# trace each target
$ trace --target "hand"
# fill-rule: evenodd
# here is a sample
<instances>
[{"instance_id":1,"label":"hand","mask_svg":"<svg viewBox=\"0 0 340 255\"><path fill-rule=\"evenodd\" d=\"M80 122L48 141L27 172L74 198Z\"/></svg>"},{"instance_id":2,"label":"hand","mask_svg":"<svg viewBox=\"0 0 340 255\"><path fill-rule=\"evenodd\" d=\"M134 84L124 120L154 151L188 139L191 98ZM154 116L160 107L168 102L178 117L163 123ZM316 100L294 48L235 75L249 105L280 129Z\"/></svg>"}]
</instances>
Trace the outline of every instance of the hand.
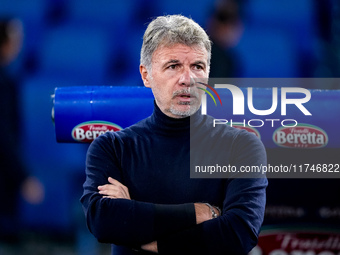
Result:
<instances>
[{"instance_id":1,"label":"hand","mask_svg":"<svg viewBox=\"0 0 340 255\"><path fill-rule=\"evenodd\" d=\"M130 197L128 188L122 184L118 181L110 177L108 179L109 184L98 186L99 193L105 196L102 197L106 198L117 199L115 198L131 199Z\"/></svg>"},{"instance_id":2,"label":"hand","mask_svg":"<svg viewBox=\"0 0 340 255\"><path fill-rule=\"evenodd\" d=\"M142 245L141 248L146 251L157 253L158 253L157 242L155 241L153 242L152 242L148 244Z\"/></svg>"}]
</instances>

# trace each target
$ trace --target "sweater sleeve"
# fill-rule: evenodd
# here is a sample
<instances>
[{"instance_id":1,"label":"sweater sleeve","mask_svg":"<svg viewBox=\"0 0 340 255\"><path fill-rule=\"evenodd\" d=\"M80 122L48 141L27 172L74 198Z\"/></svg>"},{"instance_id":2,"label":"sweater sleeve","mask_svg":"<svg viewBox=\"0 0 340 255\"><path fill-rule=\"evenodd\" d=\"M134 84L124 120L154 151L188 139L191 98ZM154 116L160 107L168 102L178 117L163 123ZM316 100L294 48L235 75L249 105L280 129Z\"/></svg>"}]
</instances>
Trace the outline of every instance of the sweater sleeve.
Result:
<instances>
[{"instance_id":1,"label":"sweater sleeve","mask_svg":"<svg viewBox=\"0 0 340 255\"><path fill-rule=\"evenodd\" d=\"M113 137L107 134L99 137L90 145L87 155L86 164L86 180L84 184L84 192L81 198L88 228L93 235L101 242L111 243L119 245L124 245L133 248L138 248L142 245L157 239L165 233L174 233L195 225L196 223L194 204L167 205L155 204L125 199L116 199L104 198L98 191L98 186L109 183L107 180L109 176L123 183L121 172L116 153L112 145L115 142Z\"/></svg>"},{"instance_id":2,"label":"sweater sleeve","mask_svg":"<svg viewBox=\"0 0 340 255\"><path fill-rule=\"evenodd\" d=\"M267 180L265 177L259 178L239 178L235 175L234 178L226 180L225 197L223 203L222 215L218 218L207 221L195 226L158 240L158 250L160 254L228 254L247 254L257 243L258 235L263 221L266 197L265 192L267 185ZM258 138L251 134L246 134L238 137L235 142L233 149L233 160L232 164L238 168L243 165L256 165L258 166L266 164L266 155L264 147Z\"/></svg>"}]
</instances>

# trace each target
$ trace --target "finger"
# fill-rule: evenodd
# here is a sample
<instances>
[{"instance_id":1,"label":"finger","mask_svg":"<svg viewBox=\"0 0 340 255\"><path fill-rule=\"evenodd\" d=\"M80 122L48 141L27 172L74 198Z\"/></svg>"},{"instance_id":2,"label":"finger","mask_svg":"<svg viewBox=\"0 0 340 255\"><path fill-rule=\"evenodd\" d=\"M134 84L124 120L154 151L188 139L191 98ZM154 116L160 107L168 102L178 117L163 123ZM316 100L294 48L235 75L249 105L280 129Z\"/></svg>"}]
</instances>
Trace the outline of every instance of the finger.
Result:
<instances>
[{"instance_id":1,"label":"finger","mask_svg":"<svg viewBox=\"0 0 340 255\"><path fill-rule=\"evenodd\" d=\"M126 187L123 189L124 195L125 193L125 198L128 199L130 199L130 196L127 188Z\"/></svg>"},{"instance_id":2,"label":"finger","mask_svg":"<svg viewBox=\"0 0 340 255\"><path fill-rule=\"evenodd\" d=\"M98 187L99 191L107 192L114 191L118 191L126 193L126 187L122 185L118 186L111 184L105 184L107 185L103 185Z\"/></svg>"},{"instance_id":3,"label":"finger","mask_svg":"<svg viewBox=\"0 0 340 255\"><path fill-rule=\"evenodd\" d=\"M129 194L125 192L127 191L121 186L115 186L110 184L108 185L103 185L99 191L99 193L103 195L107 195L112 196L116 198L123 198L130 199Z\"/></svg>"},{"instance_id":4,"label":"finger","mask_svg":"<svg viewBox=\"0 0 340 255\"><path fill-rule=\"evenodd\" d=\"M101 185L97 187L99 191L100 190L103 190L108 189L106 188L111 186L109 185L113 186L111 185L116 186L121 186L123 185L119 182L110 177L108 179L111 184L109 184Z\"/></svg>"},{"instance_id":5,"label":"finger","mask_svg":"<svg viewBox=\"0 0 340 255\"><path fill-rule=\"evenodd\" d=\"M110 184L118 186L123 185L118 181L116 180L111 177L108 177L108 180ZM97 187L99 190L103 189L107 184L103 185L101 185Z\"/></svg>"},{"instance_id":6,"label":"finger","mask_svg":"<svg viewBox=\"0 0 340 255\"><path fill-rule=\"evenodd\" d=\"M109 192L105 193L103 192L99 192L102 196L103 194L103 198L104 197L108 196L106 197L117 198L122 198L126 199L125 194L117 192Z\"/></svg>"},{"instance_id":7,"label":"finger","mask_svg":"<svg viewBox=\"0 0 340 255\"><path fill-rule=\"evenodd\" d=\"M121 188L116 186L110 185L104 185L100 187L99 193L102 194L110 194L119 193L121 189Z\"/></svg>"},{"instance_id":8,"label":"finger","mask_svg":"<svg viewBox=\"0 0 340 255\"><path fill-rule=\"evenodd\" d=\"M117 192L122 189L122 187L113 185L111 184L105 184L107 185L98 186L99 193L104 194L108 193Z\"/></svg>"},{"instance_id":9,"label":"finger","mask_svg":"<svg viewBox=\"0 0 340 255\"><path fill-rule=\"evenodd\" d=\"M122 184L118 181L117 180L112 178L113 177L108 177L109 184L110 183L114 185L118 185L116 186L124 185Z\"/></svg>"}]
</instances>

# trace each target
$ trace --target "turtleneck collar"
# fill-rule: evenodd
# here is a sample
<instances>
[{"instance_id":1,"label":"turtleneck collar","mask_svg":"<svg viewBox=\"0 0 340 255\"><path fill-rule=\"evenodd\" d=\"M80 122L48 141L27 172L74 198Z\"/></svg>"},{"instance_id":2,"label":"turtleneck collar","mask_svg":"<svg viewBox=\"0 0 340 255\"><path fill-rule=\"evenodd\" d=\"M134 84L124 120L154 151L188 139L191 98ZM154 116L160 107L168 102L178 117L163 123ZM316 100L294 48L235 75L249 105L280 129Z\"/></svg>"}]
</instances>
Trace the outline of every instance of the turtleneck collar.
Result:
<instances>
[{"instance_id":1,"label":"turtleneck collar","mask_svg":"<svg viewBox=\"0 0 340 255\"><path fill-rule=\"evenodd\" d=\"M170 117L163 113L157 105L154 100L154 109L153 113L150 117L150 125L152 129L158 133L160 133L171 136L172 135L188 134L190 131L190 127L194 127L199 125L203 118L199 110L191 116L183 118L174 118Z\"/></svg>"}]
</instances>

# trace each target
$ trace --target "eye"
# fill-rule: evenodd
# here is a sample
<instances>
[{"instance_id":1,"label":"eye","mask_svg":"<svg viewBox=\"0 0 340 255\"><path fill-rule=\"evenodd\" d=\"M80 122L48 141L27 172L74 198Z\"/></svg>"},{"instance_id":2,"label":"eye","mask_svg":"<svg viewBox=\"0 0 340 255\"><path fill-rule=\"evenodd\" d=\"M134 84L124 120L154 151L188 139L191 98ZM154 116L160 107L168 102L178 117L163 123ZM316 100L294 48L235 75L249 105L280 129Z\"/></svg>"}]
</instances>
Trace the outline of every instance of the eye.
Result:
<instances>
[{"instance_id":1,"label":"eye","mask_svg":"<svg viewBox=\"0 0 340 255\"><path fill-rule=\"evenodd\" d=\"M168 66L168 69L173 69L173 70L177 68L175 67L179 66L177 64L173 64L173 65Z\"/></svg>"},{"instance_id":2,"label":"eye","mask_svg":"<svg viewBox=\"0 0 340 255\"><path fill-rule=\"evenodd\" d=\"M194 68L198 70L202 70L205 68L202 66L197 64L193 66L195 67Z\"/></svg>"}]
</instances>

